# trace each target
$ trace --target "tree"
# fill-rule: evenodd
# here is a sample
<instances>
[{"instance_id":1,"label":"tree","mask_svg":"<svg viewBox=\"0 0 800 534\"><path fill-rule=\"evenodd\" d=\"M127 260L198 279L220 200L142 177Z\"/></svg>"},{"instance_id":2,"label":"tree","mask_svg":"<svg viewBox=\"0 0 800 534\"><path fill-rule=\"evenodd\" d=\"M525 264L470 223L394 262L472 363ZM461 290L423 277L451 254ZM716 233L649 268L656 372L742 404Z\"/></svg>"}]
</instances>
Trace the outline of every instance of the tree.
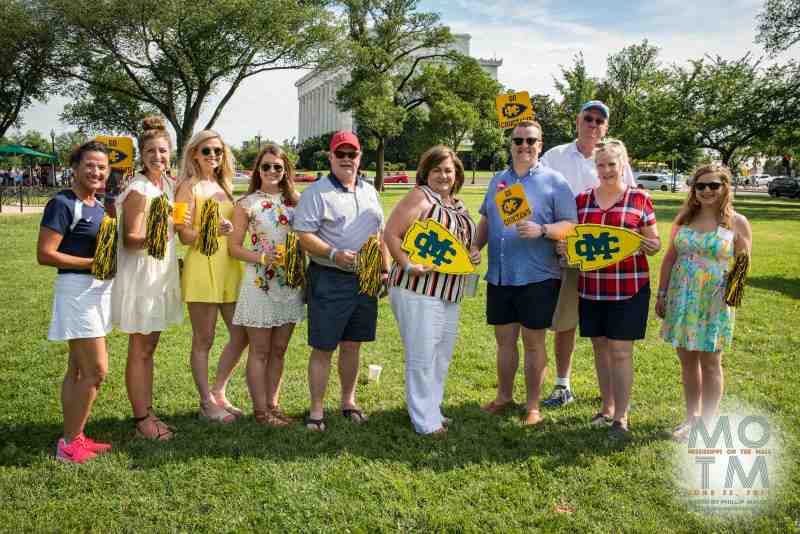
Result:
<instances>
[{"instance_id":1,"label":"tree","mask_svg":"<svg viewBox=\"0 0 800 534\"><path fill-rule=\"evenodd\" d=\"M424 99L412 91L410 82L423 62L434 59L455 58L455 54L445 49L453 40L448 29L439 24L439 16L432 13L422 13L415 11L419 0L343 0L349 25L351 73L349 81L337 92L337 104L343 111L351 111L360 131L370 134L376 141L376 188L382 190L386 142L401 133L409 111L424 103Z\"/></svg>"},{"instance_id":2,"label":"tree","mask_svg":"<svg viewBox=\"0 0 800 534\"><path fill-rule=\"evenodd\" d=\"M55 147L59 162L63 165L68 165L69 160L69 156L73 149L88 140L87 134L79 130L60 134L55 137Z\"/></svg>"},{"instance_id":3,"label":"tree","mask_svg":"<svg viewBox=\"0 0 800 534\"><path fill-rule=\"evenodd\" d=\"M574 129L574 115L568 118L564 117L564 115L556 102L547 95L532 95L531 99L536 121L542 126L542 135L544 144L543 148L543 152L554 146L570 142L574 139L572 132Z\"/></svg>"},{"instance_id":4,"label":"tree","mask_svg":"<svg viewBox=\"0 0 800 534\"><path fill-rule=\"evenodd\" d=\"M3 137L11 126L20 126L20 115L35 100L46 100L52 86L51 71L55 38L46 22L29 3L22 0L3 0L0 5L0 137Z\"/></svg>"},{"instance_id":5,"label":"tree","mask_svg":"<svg viewBox=\"0 0 800 534\"><path fill-rule=\"evenodd\" d=\"M328 59L334 36L333 17L325 10L326 0L217 0L213 2L192 0L133 0L126 2L108 2L93 0L37 0L63 39L59 52L62 73L72 81L66 92L79 99L66 113L79 123L99 129L118 131L129 129L140 115L152 111L161 112L176 131L178 152L192 134L208 99L218 93L222 95L203 128L212 128L225 106L244 80L272 70L316 67ZM123 111L123 121L115 116L114 109Z\"/></svg>"},{"instance_id":6,"label":"tree","mask_svg":"<svg viewBox=\"0 0 800 534\"><path fill-rule=\"evenodd\" d=\"M657 113L649 124L660 132L665 142L681 143L690 138L696 146L717 151L724 165L735 163L741 151L771 138L778 128L797 128L800 121L796 111L800 108L800 66L795 62L771 66L764 70L758 62L746 55L738 60L725 60L719 57L692 61L689 67L675 67L668 77L664 91L655 99L659 103L651 108Z\"/></svg>"},{"instance_id":7,"label":"tree","mask_svg":"<svg viewBox=\"0 0 800 534\"><path fill-rule=\"evenodd\" d=\"M762 43L767 51L774 55L787 50L792 46L800 41L800 0L766 0L763 11L758 16L758 34L755 41Z\"/></svg>"},{"instance_id":8,"label":"tree","mask_svg":"<svg viewBox=\"0 0 800 534\"><path fill-rule=\"evenodd\" d=\"M582 105L586 102L595 98L597 90L597 79L589 76L582 53L582 51L574 56L574 64L570 69L560 65L561 74L564 79L562 82L554 77L554 83L557 90L562 95L561 110L564 121L569 124L570 138L575 138L577 134L575 128L574 119L580 111Z\"/></svg>"}]
</instances>

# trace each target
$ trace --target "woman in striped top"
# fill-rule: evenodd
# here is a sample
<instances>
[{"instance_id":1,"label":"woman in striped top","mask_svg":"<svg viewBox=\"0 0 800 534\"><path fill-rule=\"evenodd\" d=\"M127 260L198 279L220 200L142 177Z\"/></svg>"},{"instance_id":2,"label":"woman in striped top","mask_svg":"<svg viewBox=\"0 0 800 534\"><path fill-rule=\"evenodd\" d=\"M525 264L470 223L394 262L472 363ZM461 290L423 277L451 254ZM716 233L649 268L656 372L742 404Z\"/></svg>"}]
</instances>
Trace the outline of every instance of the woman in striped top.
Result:
<instances>
[{"instance_id":1,"label":"woman in striped top","mask_svg":"<svg viewBox=\"0 0 800 534\"><path fill-rule=\"evenodd\" d=\"M441 414L444 386L457 334L460 305L465 289L466 276L439 273L426 266L413 263L402 247L403 237L415 221L432 219L447 228L461 243L467 251L475 237L476 226L461 201L454 196L464 183L464 168L454 151L442 144L431 148L422 155L417 172L416 187L400 201L391 214L385 230L385 241L394 261L390 275L390 299L404 345L406 360L406 395L409 414L416 431L421 434L444 434L449 420ZM480 254L476 253L469 258L475 264L480 263Z\"/></svg>"}]
</instances>

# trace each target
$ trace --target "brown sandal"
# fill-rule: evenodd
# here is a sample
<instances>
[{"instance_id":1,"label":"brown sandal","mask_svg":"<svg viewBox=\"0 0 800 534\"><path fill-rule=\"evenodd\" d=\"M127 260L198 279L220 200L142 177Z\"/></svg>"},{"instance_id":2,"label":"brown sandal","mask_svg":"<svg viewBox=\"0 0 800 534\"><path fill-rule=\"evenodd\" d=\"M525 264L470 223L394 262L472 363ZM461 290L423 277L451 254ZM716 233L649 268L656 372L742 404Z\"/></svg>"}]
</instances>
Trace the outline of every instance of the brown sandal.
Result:
<instances>
[{"instance_id":1,"label":"brown sandal","mask_svg":"<svg viewBox=\"0 0 800 534\"><path fill-rule=\"evenodd\" d=\"M134 418L135 428L135 433L136 437L157 441L167 441L173 438L175 429L162 421L154 414L151 407L149 406L147 415ZM155 433L143 431L140 424L148 420L152 421L153 425L155 428Z\"/></svg>"},{"instance_id":2,"label":"brown sandal","mask_svg":"<svg viewBox=\"0 0 800 534\"><path fill-rule=\"evenodd\" d=\"M254 410L254 416L256 423L279 428L288 426L290 423L287 421L278 417L272 410Z\"/></svg>"},{"instance_id":3,"label":"brown sandal","mask_svg":"<svg viewBox=\"0 0 800 534\"><path fill-rule=\"evenodd\" d=\"M274 406L269 406L268 411L272 413L276 417L284 421L288 424L293 424L295 421L295 419L285 414L282 410L278 404Z\"/></svg>"}]
</instances>

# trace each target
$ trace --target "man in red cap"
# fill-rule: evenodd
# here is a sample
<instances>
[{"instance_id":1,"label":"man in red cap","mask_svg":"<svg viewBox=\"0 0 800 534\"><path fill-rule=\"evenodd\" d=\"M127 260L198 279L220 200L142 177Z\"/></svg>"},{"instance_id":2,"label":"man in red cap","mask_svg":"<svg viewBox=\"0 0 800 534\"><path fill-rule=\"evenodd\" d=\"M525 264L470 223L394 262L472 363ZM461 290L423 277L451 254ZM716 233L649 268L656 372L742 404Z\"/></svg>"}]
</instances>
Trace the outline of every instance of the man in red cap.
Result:
<instances>
[{"instance_id":1,"label":"man in red cap","mask_svg":"<svg viewBox=\"0 0 800 534\"><path fill-rule=\"evenodd\" d=\"M356 404L355 390L359 366L360 343L375 340L377 317L377 298L359 293L359 279L356 269L358 251L371 236L380 235L384 224L383 212L379 197L372 185L357 176L362 151L357 137L353 132L339 131L331 138L329 158L332 170L328 176L314 183L303 192L295 212L293 226L299 237L302 248L311 258L308 281L308 343L312 348L309 365L310 410L305 422L307 428L316 431L325 431L323 403L329 377L332 354L339 347L338 367L341 386L341 410L344 417L353 423L363 423L368 419ZM388 273L388 255L383 255L382 271Z\"/></svg>"}]
</instances>

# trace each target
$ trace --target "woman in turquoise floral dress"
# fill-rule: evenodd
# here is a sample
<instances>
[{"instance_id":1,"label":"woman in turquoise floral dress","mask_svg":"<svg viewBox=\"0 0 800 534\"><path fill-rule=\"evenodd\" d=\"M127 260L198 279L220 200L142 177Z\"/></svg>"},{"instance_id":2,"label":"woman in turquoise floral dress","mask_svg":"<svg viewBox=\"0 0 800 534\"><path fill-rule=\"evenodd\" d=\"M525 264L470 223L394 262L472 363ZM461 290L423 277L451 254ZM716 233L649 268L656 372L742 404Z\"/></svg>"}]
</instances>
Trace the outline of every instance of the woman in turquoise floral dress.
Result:
<instances>
[{"instance_id":1,"label":"woman in turquoise floral dress","mask_svg":"<svg viewBox=\"0 0 800 534\"><path fill-rule=\"evenodd\" d=\"M673 225L669 248L662 263L656 309L656 314L664 319L661 336L675 347L681 362L687 419L672 431L675 440L685 440L695 419L701 415L707 422L716 415L722 395L724 382L721 360L722 350L731 344L734 324L734 312L724 301L726 275L734 257L742 253L749 254L751 247L751 230L747 218L733 211L730 170L722 166L708 165L699 168L694 175L690 192Z\"/></svg>"},{"instance_id":2,"label":"woman in turquoise floral dress","mask_svg":"<svg viewBox=\"0 0 800 534\"><path fill-rule=\"evenodd\" d=\"M289 288L285 281L284 244L292 222L295 207L299 196L294 187L294 169L286 154L278 145L269 144L258 153L247 194L236 203L233 218L234 230L228 241L230 255L246 263L246 270L232 323L246 328L250 346L246 374L256 422L278 427L286 426L292 422L280 409L279 397L284 365L284 356L296 323L305 318L306 313L300 289ZM243 247L244 238L249 232L250 249Z\"/></svg>"}]
</instances>

